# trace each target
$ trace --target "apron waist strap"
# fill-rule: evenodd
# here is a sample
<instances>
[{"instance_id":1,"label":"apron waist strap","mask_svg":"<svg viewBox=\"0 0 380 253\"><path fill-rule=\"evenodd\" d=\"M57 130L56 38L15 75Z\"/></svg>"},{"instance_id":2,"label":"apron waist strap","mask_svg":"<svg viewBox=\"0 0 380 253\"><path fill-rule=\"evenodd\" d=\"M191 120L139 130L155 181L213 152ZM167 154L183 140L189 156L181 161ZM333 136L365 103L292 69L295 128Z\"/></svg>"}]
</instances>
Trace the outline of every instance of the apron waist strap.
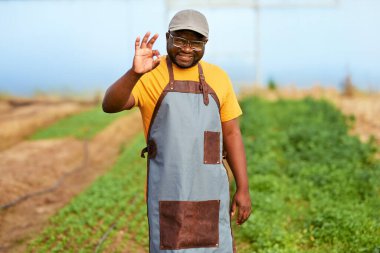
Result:
<instances>
[{"instance_id":1,"label":"apron waist strap","mask_svg":"<svg viewBox=\"0 0 380 253\"><path fill-rule=\"evenodd\" d=\"M141 150L141 157L144 158L145 158L145 153L148 153L148 158L150 159L155 157L157 153L157 146L153 139L149 140L147 146Z\"/></svg>"}]
</instances>

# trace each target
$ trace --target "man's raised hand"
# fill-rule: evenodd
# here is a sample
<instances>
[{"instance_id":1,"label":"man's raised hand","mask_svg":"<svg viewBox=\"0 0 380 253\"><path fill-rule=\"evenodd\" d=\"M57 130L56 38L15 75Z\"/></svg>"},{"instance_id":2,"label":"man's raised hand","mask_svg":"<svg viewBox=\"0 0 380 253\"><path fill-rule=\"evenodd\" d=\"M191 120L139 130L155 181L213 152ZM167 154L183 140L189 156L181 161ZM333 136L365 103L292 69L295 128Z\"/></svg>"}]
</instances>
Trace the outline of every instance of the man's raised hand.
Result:
<instances>
[{"instance_id":1,"label":"man's raised hand","mask_svg":"<svg viewBox=\"0 0 380 253\"><path fill-rule=\"evenodd\" d=\"M143 74L152 70L159 65L160 61L159 54L158 50L153 50L152 48L154 44L158 37L158 34L154 34L149 40L150 34L148 31L140 42L140 36L137 37L135 43L135 53L133 61L133 65L132 68L134 72L139 74Z\"/></svg>"}]
</instances>

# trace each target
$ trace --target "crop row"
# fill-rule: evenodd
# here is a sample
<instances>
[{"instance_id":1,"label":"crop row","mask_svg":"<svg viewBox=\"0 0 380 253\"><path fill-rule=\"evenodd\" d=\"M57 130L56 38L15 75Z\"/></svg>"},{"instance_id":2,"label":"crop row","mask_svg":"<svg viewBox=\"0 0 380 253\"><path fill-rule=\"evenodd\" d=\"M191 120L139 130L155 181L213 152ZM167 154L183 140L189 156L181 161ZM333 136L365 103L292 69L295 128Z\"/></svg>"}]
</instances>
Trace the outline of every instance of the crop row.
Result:
<instances>
[{"instance_id":1,"label":"crop row","mask_svg":"<svg viewBox=\"0 0 380 253\"><path fill-rule=\"evenodd\" d=\"M253 215L242 227L233 226L235 236L239 252L280 253L307 252L311 253L340 252L365 252L372 253L380 251L380 163L375 158L376 148L372 142L362 143L355 137L348 135L348 130L353 120L345 117L328 102L308 99L297 101L285 101L269 102L256 98L248 98L240 102L245 113L240 121L247 155L251 195L253 202ZM72 200L69 204L50 220L50 224L40 236L29 245L29 252L95 252L122 252L136 244L147 250L148 244L148 229L144 196L146 173L146 160L139 157L139 151L145 144L141 134L135 141L122 151L119 159L112 170L97 180L92 186Z\"/></svg>"},{"instance_id":2,"label":"crop row","mask_svg":"<svg viewBox=\"0 0 380 253\"><path fill-rule=\"evenodd\" d=\"M69 137L69 136L74 137L78 139L90 139L103 129L113 121L123 115L123 113L115 114L105 114L99 105L94 108L60 120L56 122L51 125L39 130L29 138L33 140L42 139L56 138Z\"/></svg>"},{"instance_id":3,"label":"crop row","mask_svg":"<svg viewBox=\"0 0 380 253\"><path fill-rule=\"evenodd\" d=\"M251 194L253 199L253 214L249 221L235 232L243 252L277 253L294 252L337 252L352 253L365 252L372 253L380 251L380 164L375 158L376 147L373 141L362 143L356 137L348 135L349 128L353 123L353 118L344 116L328 102L309 99L298 101L285 101L269 102L256 98L248 98L241 102L244 114L241 124L247 154Z\"/></svg>"},{"instance_id":4,"label":"crop row","mask_svg":"<svg viewBox=\"0 0 380 253\"><path fill-rule=\"evenodd\" d=\"M101 177L86 190L75 198L65 207L50 219L49 225L38 238L29 245L29 252L94 252L97 247L100 253L109 246L117 236L119 231L126 231L121 241L133 241L143 246L147 247L148 242L146 214L146 208L144 196L144 192L146 171L145 160L140 158L138 151L144 144L144 139L141 134L128 148L123 150L118 160L111 171ZM113 252L121 252L126 245L120 243ZM102 237L107 233L107 238L100 244Z\"/></svg>"}]
</instances>

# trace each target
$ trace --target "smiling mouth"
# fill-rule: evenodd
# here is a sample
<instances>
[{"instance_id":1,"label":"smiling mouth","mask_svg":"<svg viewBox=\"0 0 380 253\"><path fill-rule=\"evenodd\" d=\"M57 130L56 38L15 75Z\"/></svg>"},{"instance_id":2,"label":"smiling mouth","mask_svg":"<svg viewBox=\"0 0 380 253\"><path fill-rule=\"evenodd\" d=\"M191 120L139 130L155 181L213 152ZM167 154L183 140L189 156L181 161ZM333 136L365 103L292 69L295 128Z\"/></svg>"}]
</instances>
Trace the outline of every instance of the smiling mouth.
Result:
<instances>
[{"instance_id":1,"label":"smiling mouth","mask_svg":"<svg viewBox=\"0 0 380 253\"><path fill-rule=\"evenodd\" d=\"M179 60L184 61L189 61L193 59L193 56L191 55L179 55L177 56Z\"/></svg>"}]
</instances>

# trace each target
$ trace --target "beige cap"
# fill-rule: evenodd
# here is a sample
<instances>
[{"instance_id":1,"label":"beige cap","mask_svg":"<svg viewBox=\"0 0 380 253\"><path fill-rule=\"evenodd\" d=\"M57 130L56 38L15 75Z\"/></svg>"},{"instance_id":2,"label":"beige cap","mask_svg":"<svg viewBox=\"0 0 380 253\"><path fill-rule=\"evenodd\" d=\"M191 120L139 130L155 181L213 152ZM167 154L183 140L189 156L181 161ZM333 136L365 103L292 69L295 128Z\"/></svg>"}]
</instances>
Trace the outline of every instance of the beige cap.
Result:
<instances>
[{"instance_id":1,"label":"beige cap","mask_svg":"<svg viewBox=\"0 0 380 253\"><path fill-rule=\"evenodd\" d=\"M203 14L198 11L190 9L186 10L183 10L176 13L172 19L169 24L169 31L186 30L191 30L199 33L208 38L209 29L208 24L206 18Z\"/></svg>"}]
</instances>

